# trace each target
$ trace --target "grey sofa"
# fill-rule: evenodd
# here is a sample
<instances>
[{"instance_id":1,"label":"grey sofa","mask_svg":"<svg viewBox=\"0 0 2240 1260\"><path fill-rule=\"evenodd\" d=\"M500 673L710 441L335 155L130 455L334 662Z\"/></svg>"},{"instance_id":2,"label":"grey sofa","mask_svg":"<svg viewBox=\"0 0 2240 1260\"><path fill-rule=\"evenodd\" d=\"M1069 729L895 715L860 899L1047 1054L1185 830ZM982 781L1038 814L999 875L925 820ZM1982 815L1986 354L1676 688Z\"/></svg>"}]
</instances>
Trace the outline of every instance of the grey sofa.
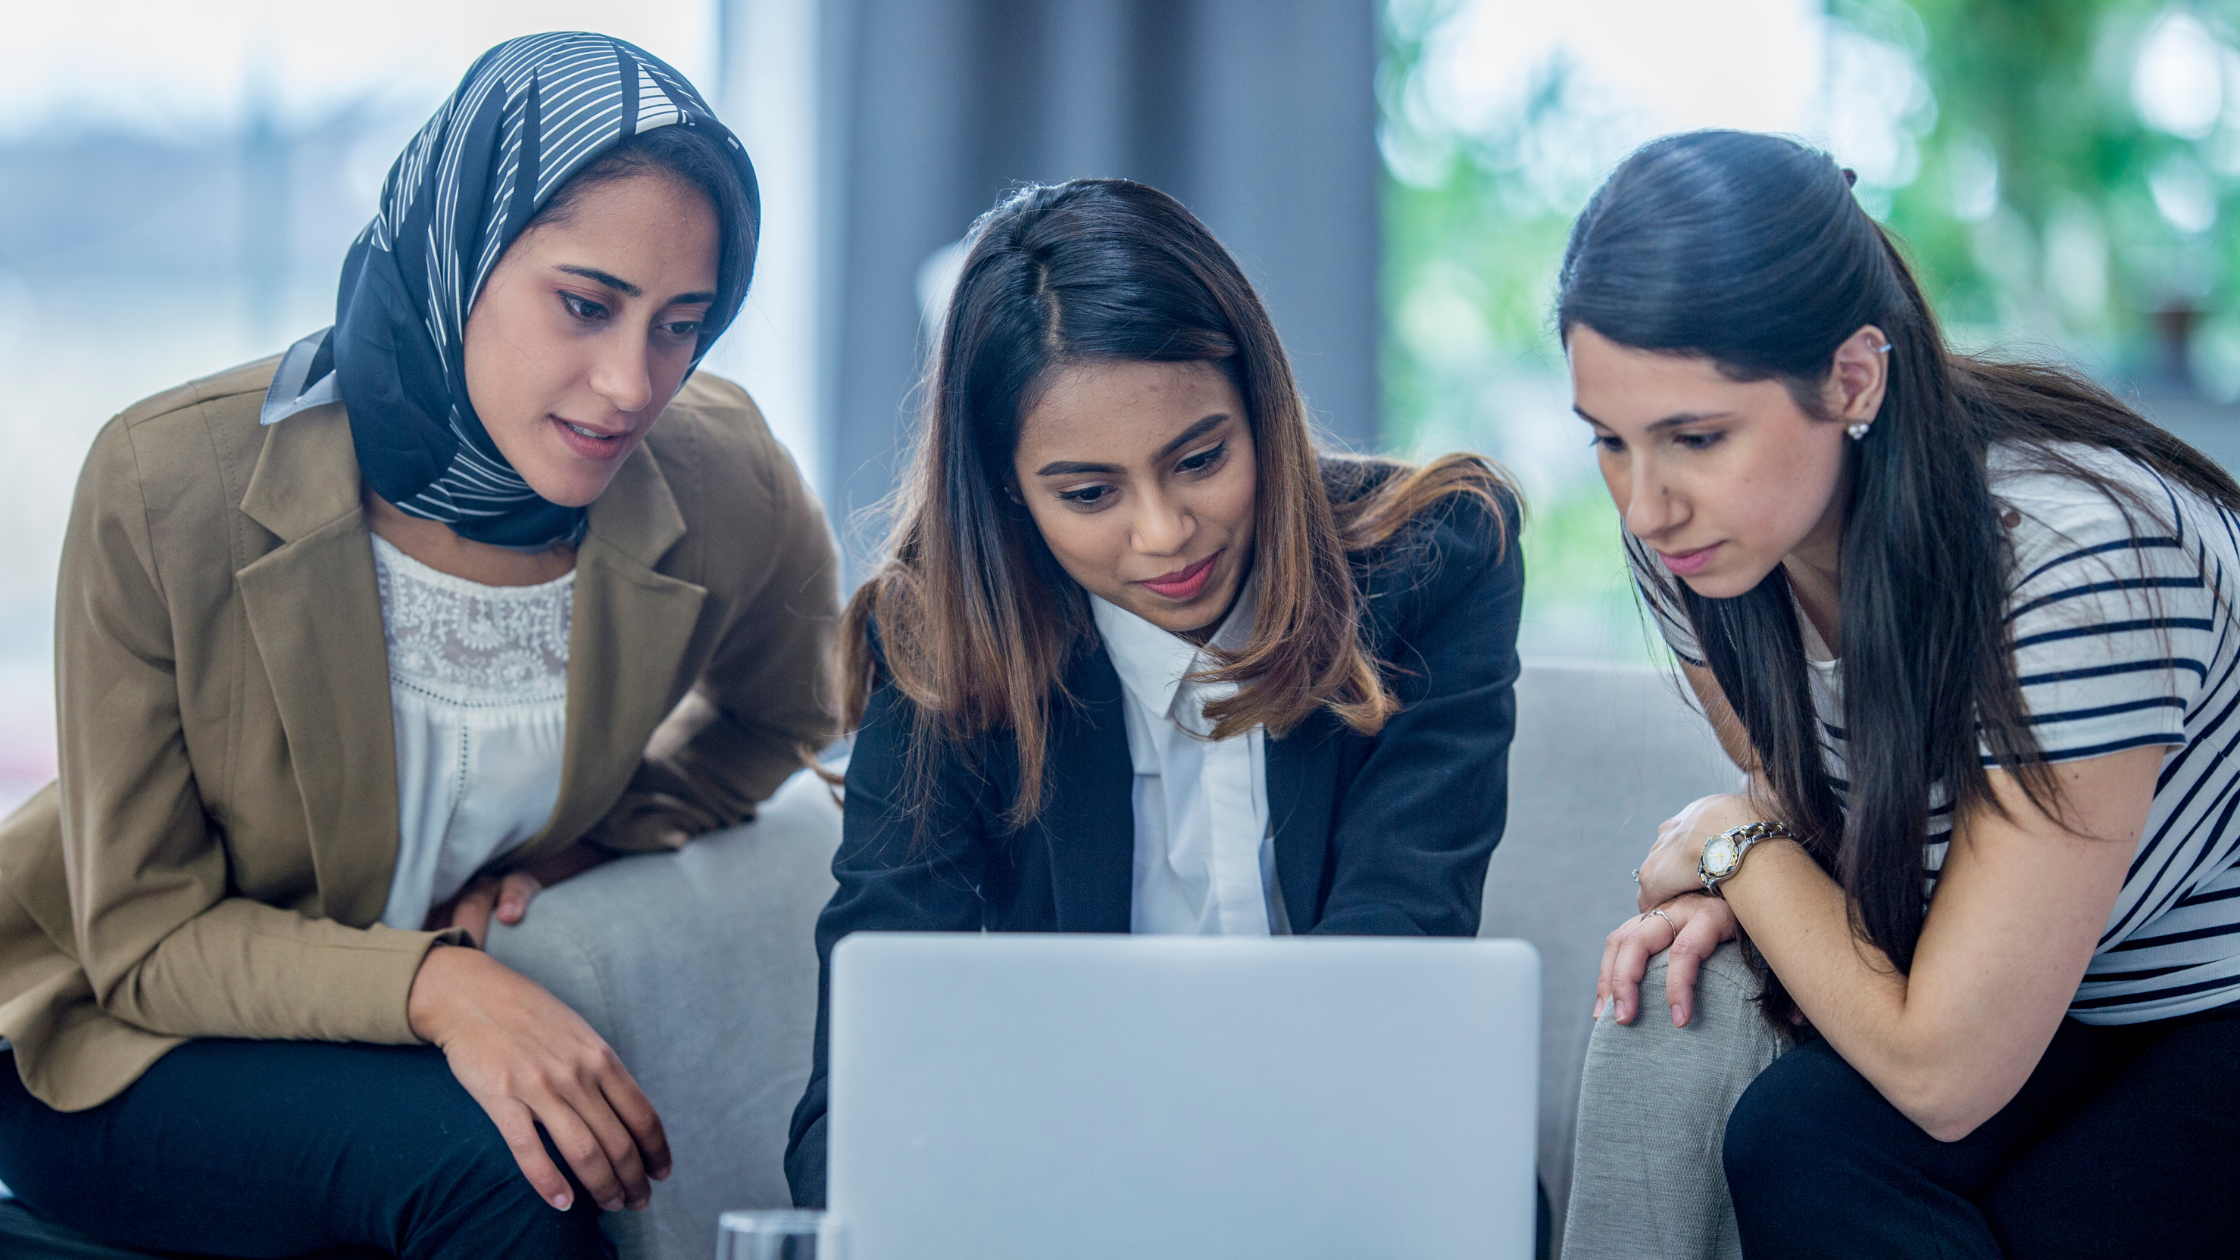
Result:
<instances>
[{"instance_id":1,"label":"grey sofa","mask_svg":"<svg viewBox=\"0 0 2240 1260\"><path fill-rule=\"evenodd\" d=\"M788 1201L781 1165L787 1120L807 1075L815 1001L814 918L830 893L829 857L839 837L839 814L822 783L805 771L786 784L754 823L696 841L681 852L620 861L542 894L523 925L495 932L490 950L570 1003L616 1048L662 1114L677 1160L646 1212L610 1214L607 1225L626 1260L704 1260L713 1250L716 1216L727 1208L782 1206ZM1642 668L1542 663L1528 667L1520 683L1508 830L1489 870L1482 935L1525 938L1541 949L1544 965L1540 1153L1559 1230L1569 1181L1575 1103L1602 937L1633 909L1628 871L1646 850L1658 822L1697 795L1731 789L1737 778L1668 673ZM112 1256L100 1250L33 1250L9 1254ZM0 1245L12 1237L0 1213Z\"/></svg>"}]
</instances>

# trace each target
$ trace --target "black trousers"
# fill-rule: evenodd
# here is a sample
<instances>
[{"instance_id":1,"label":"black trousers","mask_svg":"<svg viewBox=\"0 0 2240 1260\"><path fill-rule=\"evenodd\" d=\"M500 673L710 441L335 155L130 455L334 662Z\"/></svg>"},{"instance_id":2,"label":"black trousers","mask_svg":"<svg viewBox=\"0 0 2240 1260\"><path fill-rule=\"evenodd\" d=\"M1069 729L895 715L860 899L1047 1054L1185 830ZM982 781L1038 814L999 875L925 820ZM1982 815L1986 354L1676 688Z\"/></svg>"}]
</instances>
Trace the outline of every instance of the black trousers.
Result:
<instances>
[{"instance_id":1,"label":"black trousers","mask_svg":"<svg viewBox=\"0 0 2240 1260\"><path fill-rule=\"evenodd\" d=\"M1939 1257L1960 1260L2145 1257L2163 1260L2240 1254L2240 1047L2240 1006L2191 1017L2123 1028L2065 1022L2015 1100L1970 1135L1951 1144L1934 1140L1891 1105L1823 1040L1781 1056L1746 1090L1728 1119L1723 1160L1748 1260L1794 1257Z\"/></svg>"},{"instance_id":2,"label":"black trousers","mask_svg":"<svg viewBox=\"0 0 2240 1260\"><path fill-rule=\"evenodd\" d=\"M615 1253L598 1226L598 1208L578 1184L573 1208L564 1214L543 1201L523 1176L498 1131L434 1048L211 1039L188 1042L166 1055L125 1092L101 1106L78 1112L56 1112L24 1091L11 1053L0 1053L0 1182L42 1217L112 1246L204 1256L282 1258L358 1248L410 1260L527 1256L609 1260Z\"/></svg>"}]
</instances>

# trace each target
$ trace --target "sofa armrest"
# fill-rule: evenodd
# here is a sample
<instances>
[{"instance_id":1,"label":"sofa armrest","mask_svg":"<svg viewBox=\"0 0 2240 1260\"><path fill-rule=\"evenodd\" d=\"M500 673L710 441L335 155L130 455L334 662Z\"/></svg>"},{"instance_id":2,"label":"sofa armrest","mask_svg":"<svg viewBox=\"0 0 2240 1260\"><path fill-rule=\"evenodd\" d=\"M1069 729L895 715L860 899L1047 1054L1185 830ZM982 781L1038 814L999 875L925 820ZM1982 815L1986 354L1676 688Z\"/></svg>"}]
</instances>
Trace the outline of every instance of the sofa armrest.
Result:
<instances>
[{"instance_id":1,"label":"sofa armrest","mask_svg":"<svg viewBox=\"0 0 2240 1260\"><path fill-rule=\"evenodd\" d=\"M1559 1251L1571 1177L1579 1090L1604 937L1634 912L1635 889L1627 875L1654 842L1658 824L1698 796L1734 789L1737 773L1670 671L1639 666L1528 662L1517 686L1517 731L1510 762L1510 807L1506 833L1488 868L1480 935L1527 939L1539 949L1543 963L1540 1136L1540 1173L1551 1203Z\"/></svg>"},{"instance_id":2,"label":"sofa armrest","mask_svg":"<svg viewBox=\"0 0 2240 1260\"><path fill-rule=\"evenodd\" d=\"M834 890L829 866L840 835L840 812L822 781L805 770L786 782L751 823L696 839L677 852L622 858L541 893L517 926L493 925L488 952L544 986L581 1015L611 1044L663 1118L675 1167L644 1213L610 1213L606 1224L625 1260L697 1260L713 1248L718 1213L726 1209L791 1206L781 1164L788 1120L806 1082L811 1060L817 979L813 921Z\"/></svg>"}]
</instances>

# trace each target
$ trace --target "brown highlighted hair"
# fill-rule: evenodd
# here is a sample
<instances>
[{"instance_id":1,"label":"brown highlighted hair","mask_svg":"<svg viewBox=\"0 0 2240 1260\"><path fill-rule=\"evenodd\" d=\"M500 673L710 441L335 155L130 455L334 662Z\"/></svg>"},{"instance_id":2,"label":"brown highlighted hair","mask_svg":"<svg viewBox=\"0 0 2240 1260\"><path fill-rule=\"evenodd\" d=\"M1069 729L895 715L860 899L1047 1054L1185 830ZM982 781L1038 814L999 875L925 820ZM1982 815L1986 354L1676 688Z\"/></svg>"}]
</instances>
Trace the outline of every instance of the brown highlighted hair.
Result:
<instances>
[{"instance_id":1,"label":"brown highlighted hair","mask_svg":"<svg viewBox=\"0 0 2240 1260\"><path fill-rule=\"evenodd\" d=\"M1484 499L1498 522L1504 479L1483 459L1454 455L1420 466L1318 453L1287 358L1265 309L1233 258L1180 202L1148 186L1124 180L1081 180L1017 190L976 222L926 378L918 446L893 502L887 558L850 601L840 633L843 718L854 730L882 673L916 706L911 778L923 785L933 748L1009 730L1018 744L1019 792L1008 821L1022 827L1040 811L1049 720L1069 665L1098 641L1085 595L1049 552L1026 509L1006 493L1021 423L1056 372L1088 362L1207 362L1226 374L1242 396L1255 447L1257 620L1247 645L1198 677L1238 683L1237 694L1207 709L1220 739L1260 726L1279 736L1322 707L1359 732L1377 732L1397 705L1363 643L1349 557L1390 545L1427 508L1458 493Z\"/></svg>"}]
</instances>

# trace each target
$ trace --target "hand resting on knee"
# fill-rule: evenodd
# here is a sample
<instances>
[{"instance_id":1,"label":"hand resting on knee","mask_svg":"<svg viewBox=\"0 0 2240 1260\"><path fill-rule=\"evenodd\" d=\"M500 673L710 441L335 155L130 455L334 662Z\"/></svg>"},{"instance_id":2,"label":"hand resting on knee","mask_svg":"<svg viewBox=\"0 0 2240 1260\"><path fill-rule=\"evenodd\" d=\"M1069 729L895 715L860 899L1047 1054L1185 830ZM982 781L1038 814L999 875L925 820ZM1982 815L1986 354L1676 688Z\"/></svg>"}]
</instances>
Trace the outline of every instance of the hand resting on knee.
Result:
<instances>
[{"instance_id":1,"label":"hand resting on knee","mask_svg":"<svg viewBox=\"0 0 2240 1260\"><path fill-rule=\"evenodd\" d=\"M505 1139L523 1173L544 1200L563 1212L573 1205L573 1193L536 1132L540 1123L589 1193L606 1210L644 1207L650 1198L649 1181L667 1177L672 1162L658 1114L613 1051L581 1017L535 983L476 949L440 946L428 952L411 989L407 1012L414 1033L443 1050L456 1078L484 1109Z\"/></svg>"},{"instance_id":2,"label":"hand resting on knee","mask_svg":"<svg viewBox=\"0 0 2240 1260\"><path fill-rule=\"evenodd\" d=\"M1671 899L1618 926L1606 938L1593 1014L1599 1019L1606 1003L1615 1001L1617 1022L1630 1024L1638 1012L1641 982L1655 953L1669 951L1664 998L1676 1026L1687 1026L1694 1014L1696 980L1703 962L1723 943L1738 938L1738 923L1725 901L1703 894L1688 894Z\"/></svg>"}]
</instances>

